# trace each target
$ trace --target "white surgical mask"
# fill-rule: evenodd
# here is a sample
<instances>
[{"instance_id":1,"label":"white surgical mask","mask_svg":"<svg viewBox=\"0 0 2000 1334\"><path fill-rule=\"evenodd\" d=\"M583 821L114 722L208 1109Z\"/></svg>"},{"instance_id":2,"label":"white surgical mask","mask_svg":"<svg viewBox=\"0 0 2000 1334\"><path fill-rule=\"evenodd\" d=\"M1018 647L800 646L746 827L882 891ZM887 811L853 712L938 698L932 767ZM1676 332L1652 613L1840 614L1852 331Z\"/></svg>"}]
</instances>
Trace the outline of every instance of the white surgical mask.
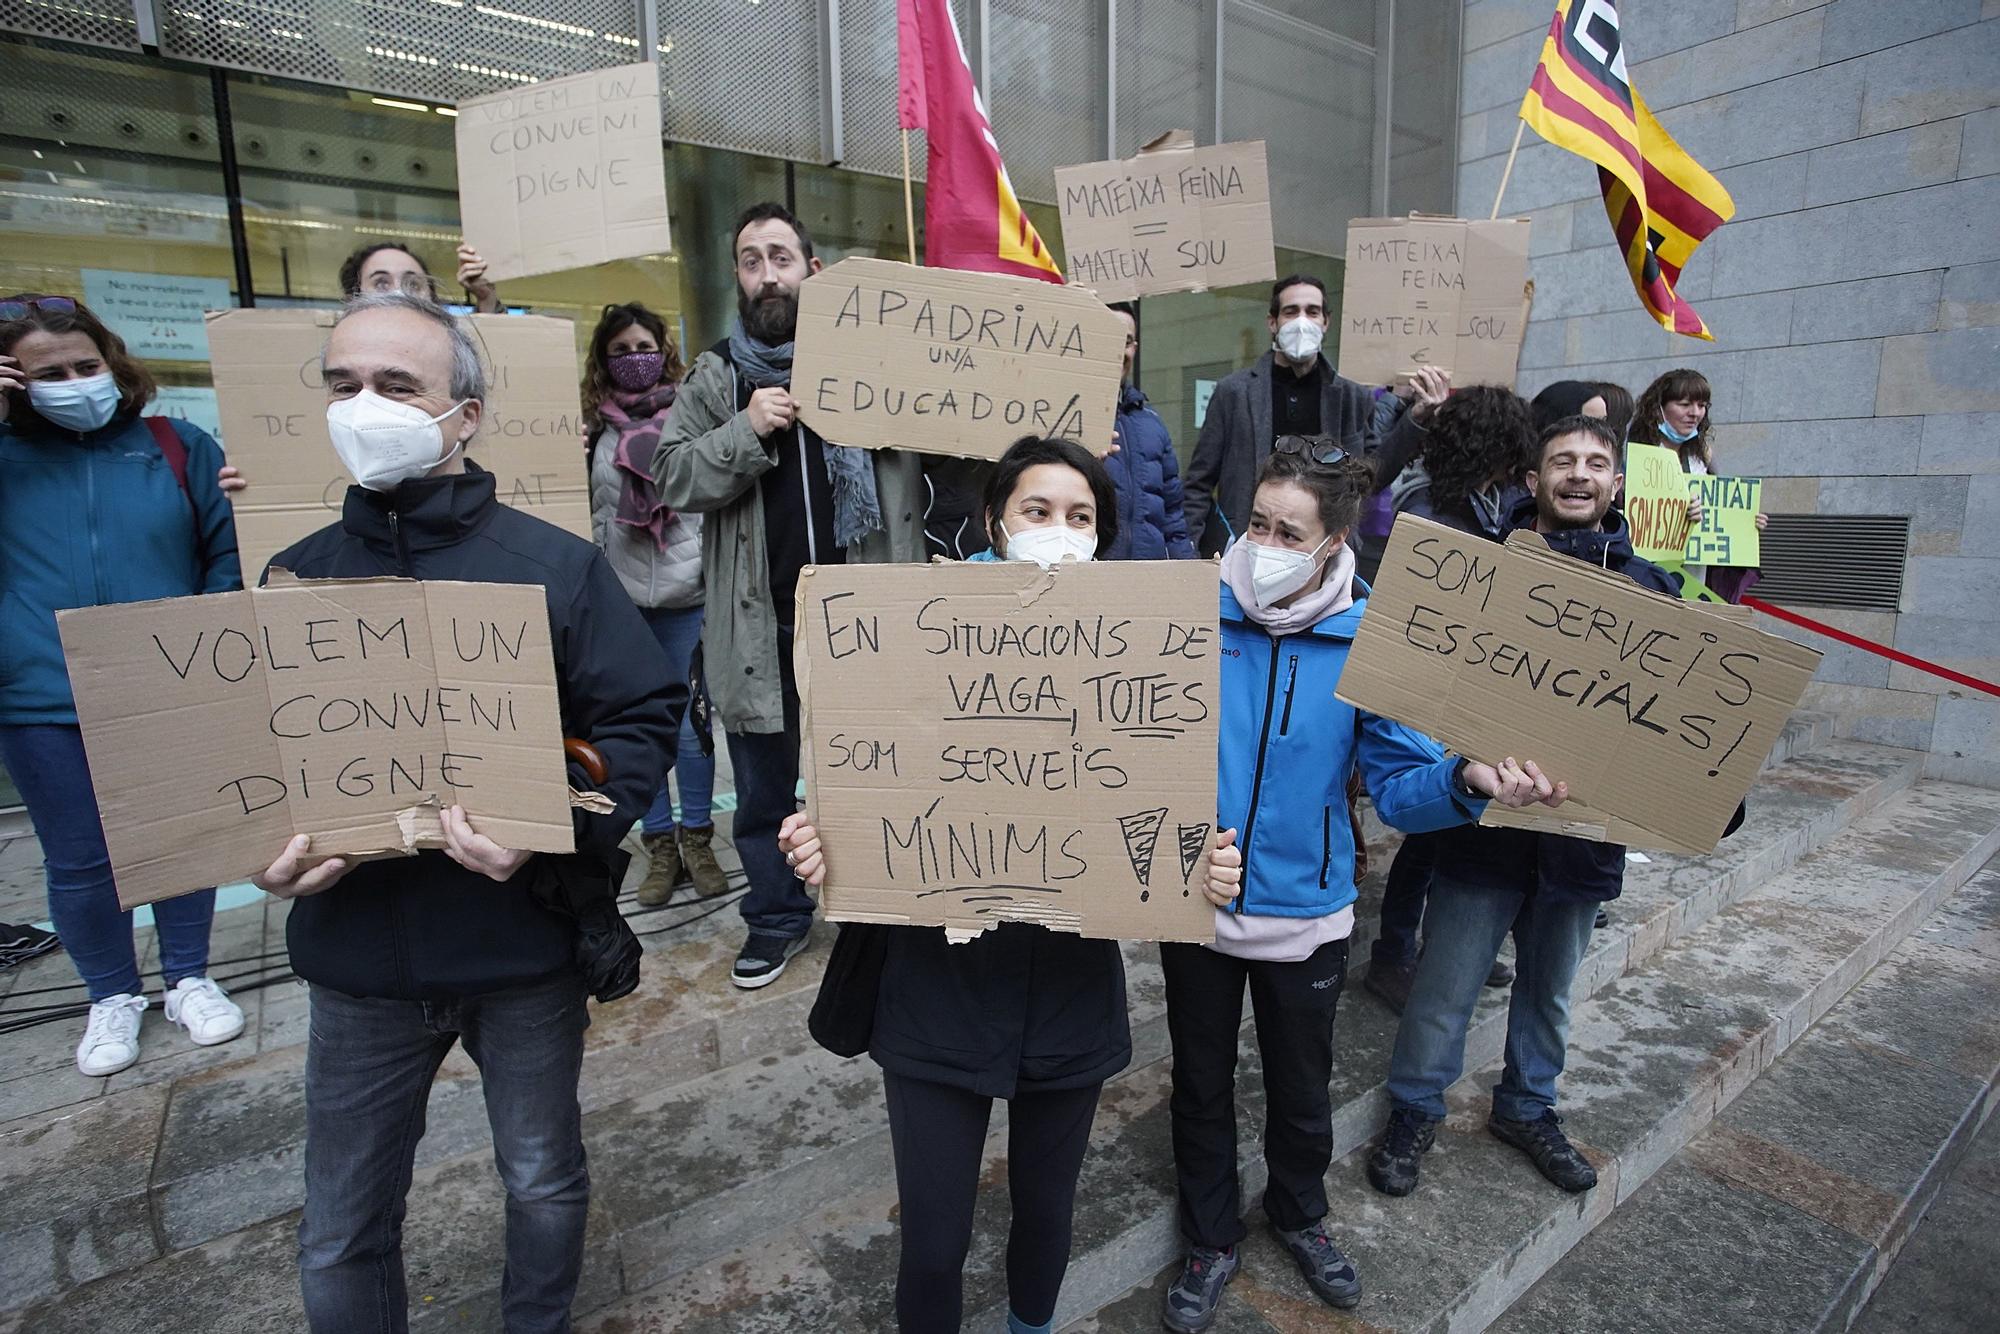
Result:
<instances>
[{"instance_id":1,"label":"white surgical mask","mask_svg":"<svg viewBox=\"0 0 2000 1334\"><path fill-rule=\"evenodd\" d=\"M1317 321L1301 316L1289 321L1280 327L1277 334L1277 343L1280 351L1294 362L1308 360L1317 356L1322 347L1325 331Z\"/></svg>"},{"instance_id":2,"label":"white surgical mask","mask_svg":"<svg viewBox=\"0 0 2000 1334\"><path fill-rule=\"evenodd\" d=\"M1018 534L1010 533L1003 524L1000 529L1006 541L1005 558L1011 561L1033 561L1047 570L1068 556L1079 562L1088 562L1094 558L1097 540L1094 532L1081 532L1062 526L1047 526L1028 528Z\"/></svg>"},{"instance_id":3,"label":"white surgical mask","mask_svg":"<svg viewBox=\"0 0 2000 1334\"><path fill-rule=\"evenodd\" d=\"M1251 583L1257 607L1266 609L1305 586L1317 568L1317 558L1332 540L1330 536L1310 552L1248 542L1251 565Z\"/></svg>"},{"instance_id":4,"label":"white surgical mask","mask_svg":"<svg viewBox=\"0 0 2000 1334\"><path fill-rule=\"evenodd\" d=\"M358 485L373 491L390 491L402 482L423 476L455 456L463 446L462 439L445 454L439 423L469 400L461 400L434 417L413 406L396 402L364 389L353 396L327 405L328 430L337 454Z\"/></svg>"},{"instance_id":5,"label":"white surgical mask","mask_svg":"<svg viewBox=\"0 0 2000 1334\"><path fill-rule=\"evenodd\" d=\"M29 400L35 411L51 423L81 433L95 431L105 426L116 412L121 396L112 374L104 372L93 376L55 381L30 381L28 385Z\"/></svg>"}]
</instances>

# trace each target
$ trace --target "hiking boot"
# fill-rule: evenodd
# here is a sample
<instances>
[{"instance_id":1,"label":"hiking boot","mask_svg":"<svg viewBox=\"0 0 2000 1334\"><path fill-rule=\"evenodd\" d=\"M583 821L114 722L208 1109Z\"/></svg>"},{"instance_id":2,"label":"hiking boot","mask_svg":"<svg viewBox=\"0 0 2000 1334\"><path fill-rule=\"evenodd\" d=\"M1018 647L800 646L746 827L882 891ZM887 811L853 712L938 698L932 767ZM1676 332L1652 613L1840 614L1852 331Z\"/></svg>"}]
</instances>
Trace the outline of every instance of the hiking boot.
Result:
<instances>
[{"instance_id":1,"label":"hiking boot","mask_svg":"<svg viewBox=\"0 0 2000 1334\"><path fill-rule=\"evenodd\" d=\"M732 968L731 982L740 989L759 989L775 981L785 969L790 958L806 948L809 936L787 937L752 931Z\"/></svg>"},{"instance_id":2,"label":"hiking boot","mask_svg":"<svg viewBox=\"0 0 2000 1334\"><path fill-rule=\"evenodd\" d=\"M1235 1247L1219 1250L1196 1246L1188 1251L1180 1277L1168 1291L1162 1314L1162 1326L1179 1334L1197 1334L1208 1329L1216 1319L1224 1288L1240 1267L1241 1259Z\"/></svg>"},{"instance_id":3,"label":"hiking boot","mask_svg":"<svg viewBox=\"0 0 2000 1334\"><path fill-rule=\"evenodd\" d=\"M1482 985L1489 988L1505 988L1512 984L1516 976L1515 969L1504 961L1496 959Z\"/></svg>"},{"instance_id":4,"label":"hiking boot","mask_svg":"<svg viewBox=\"0 0 2000 1334\"><path fill-rule=\"evenodd\" d=\"M1321 1221L1295 1232L1273 1227L1278 1238L1297 1263L1308 1284L1323 1301L1337 1308L1352 1308L1360 1303L1362 1290L1356 1267L1334 1244Z\"/></svg>"},{"instance_id":5,"label":"hiking boot","mask_svg":"<svg viewBox=\"0 0 2000 1334\"><path fill-rule=\"evenodd\" d=\"M1393 1108L1381 1142L1371 1154L1367 1164L1367 1174L1371 1184L1380 1192L1393 1196L1407 1196L1418 1184L1421 1156L1434 1146L1438 1121L1410 1108Z\"/></svg>"},{"instance_id":6,"label":"hiking boot","mask_svg":"<svg viewBox=\"0 0 2000 1334\"><path fill-rule=\"evenodd\" d=\"M647 871L636 891L638 905L649 907L659 906L667 902L681 879L682 861L676 831L658 834L642 834L641 842L649 862Z\"/></svg>"},{"instance_id":7,"label":"hiking boot","mask_svg":"<svg viewBox=\"0 0 2000 1334\"><path fill-rule=\"evenodd\" d=\"M725 893L730 888L727 875L716 859L712 847L714 828L710 826L685 827L680 831L681 855L685 868L692 880L698 897L711 898Z\"/></svg>"},{"instance_id":8,"label":"hiking boot","mask_svg":"<svg viewBox=\"0 0 2000 1334\"><path fill-rule=\"evenodd\" d=\"M1363 984L1366 989L1384 1001L1395 1014L1401 1015L1408 1002L1417 966L1416 962L1394 963L1378 960L1371 962Z\"/></svg>"},{"instance_id":9,"label":"hiking boot","mask_svg":"<svg viewBox=\"0 0 2000 1334\"><path fill-rule=\"evenodd\" d=\"M1561 1119L1551 1110L1546 1110L1539 1119L1524 1121L1508 1120L1495 1113L1489 1117L1488 1129L1497 1138L1523 1151L1547 1179L1567 1192L1576 1193L1590 1189L1598 1183L1595 1169L1569 1141L1560 1129Z\"/></svg>"}]
</instances>

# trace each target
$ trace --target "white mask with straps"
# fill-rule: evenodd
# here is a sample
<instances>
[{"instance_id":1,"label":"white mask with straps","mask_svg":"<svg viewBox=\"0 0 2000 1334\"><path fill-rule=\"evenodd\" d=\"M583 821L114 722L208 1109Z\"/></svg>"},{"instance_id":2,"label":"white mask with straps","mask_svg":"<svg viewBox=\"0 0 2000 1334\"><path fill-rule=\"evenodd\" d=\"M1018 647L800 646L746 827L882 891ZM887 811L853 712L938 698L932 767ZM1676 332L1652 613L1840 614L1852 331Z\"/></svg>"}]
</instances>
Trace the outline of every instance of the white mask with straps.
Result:
<instances>
[{"instance_id":1,"label":"white mask with straps","mask_svg":"<svg viewBox=\"0 0 2000 1334\"><path fill-rule=\"evenodd\" d=\"M1285 356L1295 362L1310 360L1318 355L1323 344L1325 329L1315 320L1300 315L1281 326L1276 335L1277 346Z\"/></svg>"},{"instance_id":2,"label":"white mask with straps","mask_svg":"<svg viewBox=\"0 0 2000 1334\"><path fill-rule=\"evenodd\" d=\"M1280 600L1303 588L1317 570L1317 558L1333 540L1331 535L1310 552L1248 542L1251 565L1251 583L1257 606L1269 609Z\"/></svg>"},{"instance_id":3,"label":"white mask with straps","mask_svg":"<svg viewBox=\"0 0 2000 1334\"><path fill-rule=\"evenodd\" d=\"M1017 534L1010 532L1002 523L1001 531L1005 541L1004 557L1010 561L1033 561L1046 570L1068 557L1082 563L1093 560L1097 542L1095 532L1079 532L1064 526L1044 526L1028 528Z\"/></svg>"},{"instance_id":4,"label":"white mask with straps","mask_svg":"<svg viewBox=\"0 0 2000 1334\"><path fill-rule=\"evenodd\" d=\"M452 459L464 445L463 438L445 453L439 423L471 400L460 400L435 417L414 406L395 402L365 388L352 397L329 403L327 410L328 431L337 454L358 485L377 492L391 491L402 482L421 477Z\"/></svg>"}]
</instances>

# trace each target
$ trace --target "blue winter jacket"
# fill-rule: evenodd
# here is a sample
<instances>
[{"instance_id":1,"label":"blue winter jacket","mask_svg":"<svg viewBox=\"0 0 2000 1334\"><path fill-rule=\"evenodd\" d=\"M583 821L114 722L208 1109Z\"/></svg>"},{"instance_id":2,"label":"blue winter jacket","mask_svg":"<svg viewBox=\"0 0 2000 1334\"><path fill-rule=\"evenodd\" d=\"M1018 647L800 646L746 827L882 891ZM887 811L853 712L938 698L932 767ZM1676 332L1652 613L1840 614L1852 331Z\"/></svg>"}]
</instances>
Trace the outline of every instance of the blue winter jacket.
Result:
<instances>
[{"instance_id":1,"label":"blue winter jacket","mask_svg":"<svg viewBox=\"0 0 2000 1334\"><path fill-rule=\"evenodd\" d=\"M1220 828L1236 828L1246 871L1234 911L1261 916L1316 917L1335 912L1355 901L1354 851L1346 801L1347 781L1357 762L1378 814L1386 823L1408 832L1427 832L1475 821L1487 803L1458 795L1452 776L1455 765L1436 742L1395 722L1358 710L1335 697L1335 690L1366 605L1365 596L1304 632L1275 639L1246 615L1226 584L1221 589L1221 700L1218 808Z\"/></svg>"},{"instance_id":2,"label":"blue winter jacket","mask_svg":"<svg viewBox=\"0 0 2000 1334\"><path fill-rule=\"evenodd\" d=\"M80 435L39 421L25 431L0 423L0 725L69 723L77 720L55 618L56 610L240 589L241 575L232 512L216 481L224 457L218 444L198 427L176 419L171 423L186 447L189 494L183 492L152 434L138 417L122 415L103 429Z\"/></svg>"},{"instance_id":3,"label":"blue winter jacket","mask_svg":"<svg viewBox=\"0 0 2000 1334\"><path fill-rule=\"evenodd\" d=\"M1103 460L1116 487L1118 499L1118 535L1108 551L1099 553L1099 559L1193 559L1198 555L1187 530L1183 506L1184 497L1177 460L1168 428L1136 387L1127 384L1121 390L1116 423L1120 449Z\"/></svg>"}]
</instances>

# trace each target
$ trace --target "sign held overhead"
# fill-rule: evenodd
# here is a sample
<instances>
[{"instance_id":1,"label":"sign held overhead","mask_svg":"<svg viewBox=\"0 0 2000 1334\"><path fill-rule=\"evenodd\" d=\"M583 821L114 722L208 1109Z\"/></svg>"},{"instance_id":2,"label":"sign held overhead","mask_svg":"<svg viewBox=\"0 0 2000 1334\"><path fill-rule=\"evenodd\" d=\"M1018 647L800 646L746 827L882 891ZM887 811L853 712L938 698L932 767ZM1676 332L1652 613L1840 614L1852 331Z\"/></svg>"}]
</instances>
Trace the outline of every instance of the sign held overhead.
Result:
<instances>
[{"instance_id":1,"label":"sign held overhead","mask_svg":"<svg viewBox=\"0 0 2000 1334\"><path fill-rule=\"evenodd\" d=\"M1527 317L1529 220L1522 218L1475 221L1414 215L1405 217L1352 220L1349 224L1341 312L1339 374L1364 385L1386 385L1426 364L1449 370L1455 385L1496 384L1512 387Z\"/></svg>"},{"instance_id":2,"label":"sign held overhead","mask_svg":"<svg viewBox=\"0 0 2000 1334\"><path fill-rule=\"evenodd\" d=\"M1490 813L1487 820L1696 855L1712 850L1806 687L1820 658L1819 652L1642 588L1621 576L1553 552L1532 532L1516 532L1501 546L1406 514L1397 520L1338 692L1340 698L1430 734L1461 754L1490 763L1511 756L1536 760L1553 780L1568 781L1573 800L1555 811Z\"/></svg>"},{"instance_id":3,"label":"sign held overhead","mask_svg":"<svg viewBox=\"0 0 2000 1334\"><path fill-rule=\"evenodd\" d=\"M822 903L831 919L936 926L973 934L1009 920L1102 938L1212 942L1214 910L1202 894L1215 816L1219 667L1214 566L1204 562L1066 563L1052 571L1009 563L809 567L798 583L796 661L803 704L808 805L829 854Z\"/></svg>"},{"instance_id":4,"label":"sign held overhead","mask_svg":"<svg viewBox=\"0 0 2000 1334\"><path fill-rule=\"evenodd\" d=\"M210 314L207 329L223 445L230 460L252 483L232 498L245 581L254 583L271 557L338 518L350 480L333 449L325 427L326 397L319 360L336 314L329 310L247 309ZM577 459L584 432L576 379L574 329L567 319L537 316L476 315L466 318L489 363L491 385L480 429L471 444L468 457L495 475L498 499L581 536L591 536L587 478Z\"/></svg>"},{"instance_id":5,"label":"sign held overhead","mask_svg":"<svg viewBox=\"0 0 2000 1334\"><path fill-rule=\"evenodd\" d=\"M661 134L661 99L657 66L636 64L540 82L460 103L455 129L464 237L487 260L487 276L494 281L590 266L604 261L668 252L670 241Z\"/></svg>"},{"instance_id":6,"label":"sign held overhead","mask_svg":"<svg viewBox=\"0 0 2000 1334\"><path fill-rule=\"evenodd\" d=\"M1276 276L1265 143L1251 141L1196 148L1191 133L1179 129L1152 141L1131 159L1058 167L1056 173L1069 278L1111 301L1165 292L1198 290L1271 280Z\"/></svg>"},{"instance_id":7,"label":"sign held overhead","mask_svg":"<svg viewBox=\"0 0 2000 1334\"><path fill-rule=\"evenodd\" d=\"M836 444L996 459L1016 440L1027 434L1068 438L1101 455L1112 443L1125 337L1123 322L1089 292L1020 277L918 267L882 259L847 258L807 280L801 289L791 393L805 422L823 438Z\"/></svg>"},{"instance_id":8,"label":"sign held overhead","mask_svg":"<svg viewBox=\"0 0 2000 1334\"><path fill-rule=\"evenodd\" d=\"M546 598L540 587L389 579L306 581L278 576L264 589L59 612L58 622L121 905L126 908L263 872L296 833L312 835L312 857L401 853L443 845L440 808L463 804L477 829L504 847L566 853L574 847Z\"/></svg>"}]
</instances>

